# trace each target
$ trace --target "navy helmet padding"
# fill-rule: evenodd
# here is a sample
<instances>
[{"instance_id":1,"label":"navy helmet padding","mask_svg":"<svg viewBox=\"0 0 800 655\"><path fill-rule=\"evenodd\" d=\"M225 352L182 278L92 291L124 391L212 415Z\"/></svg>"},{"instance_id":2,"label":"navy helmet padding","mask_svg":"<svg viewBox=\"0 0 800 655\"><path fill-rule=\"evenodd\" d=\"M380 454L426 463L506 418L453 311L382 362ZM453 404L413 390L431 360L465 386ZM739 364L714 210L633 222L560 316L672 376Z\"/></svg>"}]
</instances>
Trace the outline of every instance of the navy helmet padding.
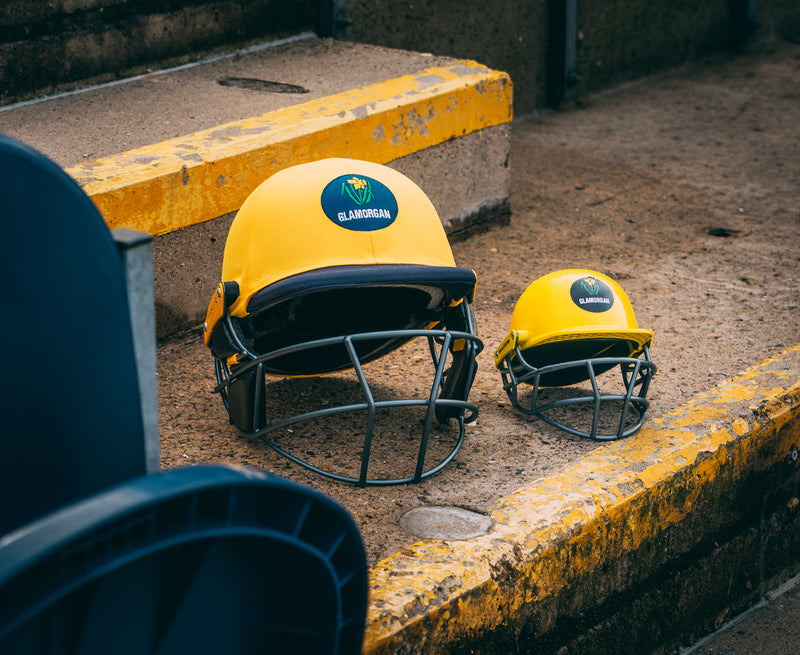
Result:
<instances>
[{"instance_id":1,"label":"navy helmet padding","mask_svg":"<svg viewBox=\"0 0 800 655\"><path fill-rule=\"evenodd\" d=\"M247 306L248 313L252 314L277 303L281 303L299 296L331 290L356 289L367 287L379 287L388 289L399 287L415 287L439 289L453 299L467 298L471 302L476 283L474 270L458 267L425 266L419 265L376 264L378 265L350 265L322 268L301 273L271 284L254 294Z\"/></svg>"},{"instance_id":2,"label":"navy helmet padding","mask_svg":"<svg viewBox=\"0 0 800 655\"><path fill-rule=\"evenodd\" d=\"M455 302L473 299L476 282L475 272L467 268L411 265L359 265L331 267L306 272L279 281L257 292L247 304L249 317L241 323L243 334L257 354L265 354L288 346L330 337L381 331L418 329L445 322L445 310ZM299 375L316 374L349 368L350 364L347 354L341 345L302 351L266 362L267 372L282 375ZM407 340L403 336L360 341L356 347L362 363L376 359L395 349Z\"/></svg>"},{"instance_id":3,"label":"navy helmet padding","mask_svg":"<svg viewBox=\"0 0 800 655\"><path fill-rule=\"evenodd\" d=\"M576 365L562 368L543 374L539 380L542 387L556 387L571 386L590 379L589 373L586 367L581 364L587 360L602 358L626 358L631 356L631 344L627 341L614 338L599 338L595 339L580 339L556 341L538 345L521 351L527 364L537 369L576 361ZM619 363L615 362L593 366L595 374L599 375L613 368ZM527 371L524 367L516 365L520 363L516 359L512 364L517 375L522 375Z\"/></svg>"}]
</instances>

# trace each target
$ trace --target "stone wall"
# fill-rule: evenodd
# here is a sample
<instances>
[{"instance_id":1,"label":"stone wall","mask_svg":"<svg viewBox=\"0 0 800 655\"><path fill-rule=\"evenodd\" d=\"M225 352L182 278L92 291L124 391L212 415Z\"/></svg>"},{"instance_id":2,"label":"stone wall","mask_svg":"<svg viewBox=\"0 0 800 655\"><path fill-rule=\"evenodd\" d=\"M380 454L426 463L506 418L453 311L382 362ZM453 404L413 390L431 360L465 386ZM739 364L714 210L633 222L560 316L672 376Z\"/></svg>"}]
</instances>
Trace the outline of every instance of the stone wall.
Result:
<instances>
[{"instance_id":1,"label":"stone wall","mask_svg":"<svg viewBox=\"0 0 800 655\"><path fill-rule=\"evenodd\" d=\"M32 0L6 0L0 6L0 105L34 96L60 91L87 80L99 81L137 72L152 67L176 64L221 49L230 49L248 41L268 39L315 29L315 0Z\"/></svg>"},{"instance_id":2,"label":"stone wall","mask_svg":"<svg viewBox=\"0 0 800 655\"><path fill-rule=\"evenodd\" d=\"M562 35L553 33L554 17L572 4L567 0L505 0L498 2L463 0L61 0L9 0L0 5L0 105L85 83L181 62L221 50L231 50L250 42L268 40L309 31L324 32L334 15L347 14L341 30L349 41L475 60L510 75L515 87L515 114L522 115L553 103L547 88L559 66L553 59L563 56ZM645 0L581 0L575 4L575 72L580 79L574 93L588 93L718 52L740 50L750 37L800 38L800 7L795 0L680 0L658 4Z\"/></svg>"}]
</instances>

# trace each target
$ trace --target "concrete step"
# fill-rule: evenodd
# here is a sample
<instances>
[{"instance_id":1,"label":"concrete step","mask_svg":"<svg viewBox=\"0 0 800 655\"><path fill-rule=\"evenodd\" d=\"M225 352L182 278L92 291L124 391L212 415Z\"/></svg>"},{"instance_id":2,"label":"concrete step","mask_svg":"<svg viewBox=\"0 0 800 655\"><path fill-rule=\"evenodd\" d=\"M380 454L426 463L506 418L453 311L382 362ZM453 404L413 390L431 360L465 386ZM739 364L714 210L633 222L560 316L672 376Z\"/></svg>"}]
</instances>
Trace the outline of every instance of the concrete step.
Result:
<instances>
[{"instance_id":1,"label":"concrete step","mask_svg":"<svg viewBox=\"0 0 800 655\"><path fill-rule=\"evenodd\" d=\"M490 514L492 530L465 540L422 539L381 562L371 571L370 602L364 652L373 655L402 653L412 643L422 652L477 653L646 653L657 644L672 644L683 636L704 632L710 608L721 605L737 613L795 570L800 509L796 494L800 463L797 444L800 427L800 345L788 349L689 401L626 439L608 443L556 473L531 482L498 502ZM769 516L759 515L758 499L774 497L775 508Z\"/></svg>"},{"instance_id":2,"label":"concrete step","mask_svg":"<svg viewBox=\"0 0 800 655\"><path fill-rule=\"evenodd\" d=\"M100 209L111 228L127 227L153 234L157 331L160 338L200 323L219 277L225 237L233 215L250 192L272 173L291 165L325 157L349 157L389 164L415 180L430 197L452 239L508 217L510 176L509 163L512 86L508 76L475 62L318 38L306 34L178 67L77 91L0 108L0 130L50 156L75 178Z\"/></svg>"}]
</instances>

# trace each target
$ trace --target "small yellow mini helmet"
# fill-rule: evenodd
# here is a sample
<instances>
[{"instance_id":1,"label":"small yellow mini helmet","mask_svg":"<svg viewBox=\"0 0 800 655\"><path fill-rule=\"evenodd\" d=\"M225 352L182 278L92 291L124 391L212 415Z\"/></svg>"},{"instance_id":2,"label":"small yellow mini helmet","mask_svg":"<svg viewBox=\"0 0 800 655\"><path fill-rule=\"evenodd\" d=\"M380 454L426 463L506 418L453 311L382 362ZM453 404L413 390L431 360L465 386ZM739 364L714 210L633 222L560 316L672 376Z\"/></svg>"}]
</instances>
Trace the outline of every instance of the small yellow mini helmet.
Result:
<instances>
[{"instance_id":1,"label":"small yellow mini helmet","mask_svg":"<svg viewBox=\"0 0 800 655\"><path fill-rule=\"evenodd\" d=\"M464 437L464 424L477 418L477 408L467 400L476 369L475 358L482 348L470 306L476 285L474 270L457 267L441 220L427 196L412 180L387 166L351 159L327 159L286 168L267 179L246 199L231 225L224 249L222 279L210 303L204 328L204 340L214 357L218 386L232 423L246 433L260 435L271 447L291 460L322 475L363 485L417 481L440 470L458 452ZM369 415L360 473L356 477L335 474L288 454L266 436L277 427L265 419L265 376L312 377L343 370L355 370L364 387L364 404L301 414L278 425L283 427L340 411L366 411ZM431 421L425 420L416 470L412 476L372 480L367 472L375 411L398 406L424 405L442 424L455 417L462 428L454 450L438 466L426 468L424 462ZM434 389L421 399L374 402L360 367L380 358L417 337L428 338L435 371Z\"/></svg>"},{"instance_id":2,"label":"small yellow mini helmet","mask_svg":"<svg viewBox=\"0 0 800 655\"><path fill-rule=\"evenodd\" d=\"M649 350L653 337L652 330L639 328L628 296L617 282L602 273L581 269L569 269L552 272L534 281L521 295L512 314L510 331L495 353L495 364L501 372L505 389L513 405L523 413L538 416L547 422L572 434L599 439L611 439L630 435L642 426L647 405L646 394L656 367L650 360ZM553 409L589 403L594 411L591 427L584 429L569 427L554 417ZM573 386L586 381L591 383L592 395L567 398L543 404L540 401L539 389ZM622 416L613 433L599 434L599 418L601 402L616 401L622 403ZM621 394L605 394L598 387L597 376L617 366L621 367L624 390ZM519 386L522 382L532 388L529 402L521 400ZM631 422L630 408L636 413L636 419Z\"/></svg>"}]
</instances>

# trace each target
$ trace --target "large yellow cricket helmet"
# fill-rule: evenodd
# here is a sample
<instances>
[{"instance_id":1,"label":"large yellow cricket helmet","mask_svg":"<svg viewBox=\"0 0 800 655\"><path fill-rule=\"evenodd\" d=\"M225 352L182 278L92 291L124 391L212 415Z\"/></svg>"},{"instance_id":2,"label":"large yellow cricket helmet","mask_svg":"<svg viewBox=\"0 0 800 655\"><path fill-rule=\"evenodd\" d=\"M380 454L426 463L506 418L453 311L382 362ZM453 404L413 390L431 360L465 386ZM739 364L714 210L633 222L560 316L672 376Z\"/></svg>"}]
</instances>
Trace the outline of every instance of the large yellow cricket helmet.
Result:
<instances>
[{"instance_id":1,"label":"large yellow cricket helmet","mask_svg":"<svg viewBox=\"0 0 800 655\"><path fill-rule=\"evenodd\" d=\"M495 364L501 372L505 389L513 405L523 413L538 416L547 422L572 434L599 439L612 439L630 435L641 427L648 404L646 396L656 366L650 361L649 350L653 337L652 330L639 328L628 296L617 282L604 274L582 269L569 269L552 272L532 282L519 298L512 315L510 331L495 353ZM563 407L590 405L592 421L585 429L572 428L554 416L563 414ZM543 402L540 389L568 387L590 382L591 394ZM602 404L621 404L621 417L611 433L600 433L600 411ZM622 370L622 393L605 393L600 387L596 377L617 366ZM529 397L522 400L520 384L529 385Z\"/></svg>"},{"instance_id":2,"label":"large yellow cricket helmet","mask_svg":"<svg viewBox=\"0 0 800 655\"><path fill-rule=\"evenodd\" d=\"M258 434L271 446L293 461L328 477L364 484L389 484L419 480L438 471L455 456L463 441L464 423L475 419L478 410L467 399L475 372L475 357L482 348L470 306L477 281L473 270L457 267L440 218L427 196L413 181L389 167L365 161L338 158L297 165L274 174L251 193L235 217L226 240L221 281L210 303L203 336L215 359L218 387L232 422L244 432ZM276 427L264 417L265 375L303 377L355 368L361 380L361 366L388 354L417 337L428 338L435 370L433 391L420 399L373 403L368 387L357 410L374 411L410 403L428 405L429 416L444 422L456 418L462 430L453 452L433 469L423 466L431 422L426 420L415 474L401 478L371 479L367 470L373 428L369 418L360 474L356 476L339 476L287 453L266 436ZM281 427L319 417L318 412L308 412L279 423Z\"/></svg>"}]
</instances>

